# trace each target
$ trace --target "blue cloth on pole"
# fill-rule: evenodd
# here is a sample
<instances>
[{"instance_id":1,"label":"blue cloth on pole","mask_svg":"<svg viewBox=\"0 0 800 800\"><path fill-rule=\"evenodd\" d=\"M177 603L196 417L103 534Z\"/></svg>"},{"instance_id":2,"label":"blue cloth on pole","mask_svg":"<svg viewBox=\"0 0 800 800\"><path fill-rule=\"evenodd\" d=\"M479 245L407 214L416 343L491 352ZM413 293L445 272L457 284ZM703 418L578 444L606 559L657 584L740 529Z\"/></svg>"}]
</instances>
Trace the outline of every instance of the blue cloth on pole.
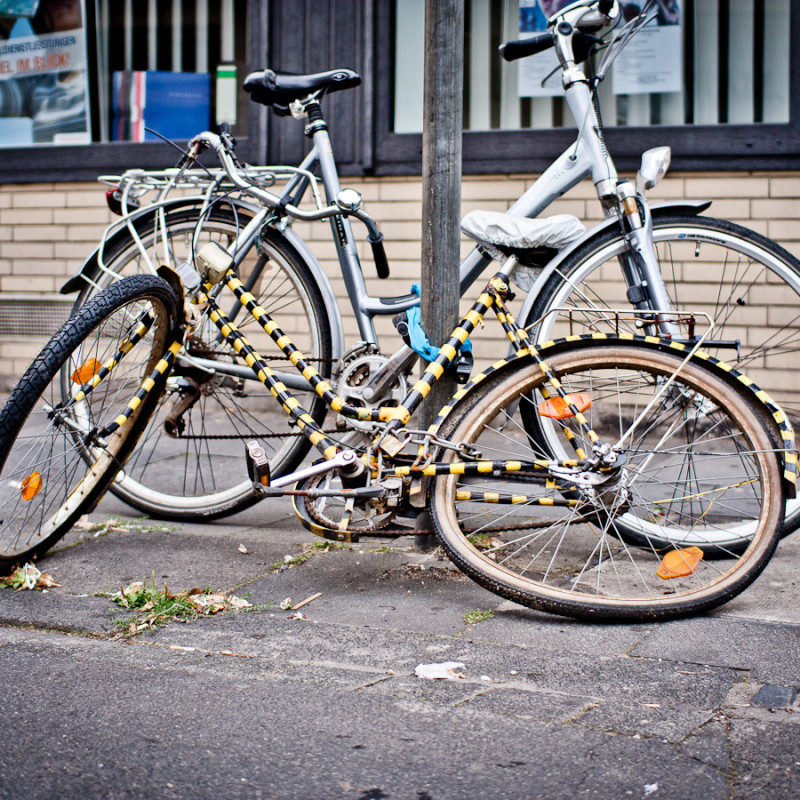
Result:
<instances>
[{"instance_id":1,"label":"blue cloth on pole","mask_svg":"<svg viewBox=\"0 0 800 800\"><path fill-rule=\"evenodd\" d=\"M409 330L410 345L413 350L428 361L434 361L439 353L439 349L431 344L428 337L421 324L421 312L419 304L407 309L406 313ZM468 338L459 349L462 352L472 352L472 342ZM411 286L411 292L421 297L421 286L416 283Z\"/></svg>"}]
</instances>

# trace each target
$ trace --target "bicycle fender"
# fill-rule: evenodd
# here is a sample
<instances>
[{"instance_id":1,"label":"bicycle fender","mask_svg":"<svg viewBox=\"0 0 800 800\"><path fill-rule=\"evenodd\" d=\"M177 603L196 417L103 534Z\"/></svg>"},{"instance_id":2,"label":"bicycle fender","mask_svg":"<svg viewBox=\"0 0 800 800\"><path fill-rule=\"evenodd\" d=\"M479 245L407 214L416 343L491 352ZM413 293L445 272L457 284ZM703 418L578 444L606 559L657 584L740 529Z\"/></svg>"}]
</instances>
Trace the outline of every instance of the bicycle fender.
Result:
<instances>
[{"instance_id":1,"label":"bicycle fender","mask_svg":"<svg viewBox=\"0 0 800 800\"><path fill-rule=\"evenodd\" d=\"M730 385L742 388L765 408L771 419L782 445L778 454L782 471L782 481L787 498L795 498L797 494L799 463L794 431L789 419L775 401L749 378L729 364L699 349L691 358L703 363L710 371ZM605 340L653 344L665 349L687 354L690 346L657 337L622 333L616 336L600 333L578 335L549 341L536 349L545 362L554 354L583 341L594 342ZM436 434L454 409L474 388L496 373L513 371L519 368L519 361L531 359L528 351L523 352L498 361L472 379L461 389L455 393L441 410L429 429L429 433Z\"/></svg>"},{"instance_id":2,"label":"bicycle fender","mask_svg":"<svg viewBox=\"0 0 800 800\"><path fill-rule=\"evenodd\" d=\"M332 353L334 358L340 358L344 351L344 337L343 326L337 300L331 284L325 272L319 262L305 243L290 227L282 233L288 242L295 248L310 270L322 294L329 321L332 338ZM130 214L104 245L108 248L129 238L130 234L126 223L137 225L151 224L159 211L170 212L198 207L207 199L203 197L184 197L169 201L158 207L147 206ZM61 294L69 294L79 291L98 271L99 247L87 259L78 272L69 279L59 290ZM260 206L230 198L225 202L253 215L261 210Z\"/></svg>"},{"instance_id":3,"label":"bicycle fender","mask_svg":"<svg viewBox=\"0 0 800 800\"><path fill-rule=\"evenodd\" d=\"M184 208L189 209L199 207L205 202L206 198L197 196L177 198L156 207L146 206L131 213L122 220L115 223L117 230L105 241L105 247L109 248L129 238L128 223L135 225L142 224L152 224L157 212L162 211L167 213L179 210ZM58 291L62 294L71 294L82 289L98 268L98 261L101 248L97 248L86 260L81 267ZM260 209L257 206L236 200L227 199L226 204L234 205L253 214Z\"/></svg>"},{"instance_id":4,"label":"bicycle fender","mask_svg":"<svg viewBox=\"0 0 800 800\"><path fill-rule=\"evenodd\" d=\"M545 266L527 295L517 316L517 320L525 320L531 310L538 295L551 275L559 269L562 262L580 247L609 229L619 225L617 218L612 217L587 231L582 237L563 250ZM684 213L696 216L700 214L710 206L712 201L680 201L654 205L649 207L653 220L676 213Z\"/></svg>"}]
</instances>

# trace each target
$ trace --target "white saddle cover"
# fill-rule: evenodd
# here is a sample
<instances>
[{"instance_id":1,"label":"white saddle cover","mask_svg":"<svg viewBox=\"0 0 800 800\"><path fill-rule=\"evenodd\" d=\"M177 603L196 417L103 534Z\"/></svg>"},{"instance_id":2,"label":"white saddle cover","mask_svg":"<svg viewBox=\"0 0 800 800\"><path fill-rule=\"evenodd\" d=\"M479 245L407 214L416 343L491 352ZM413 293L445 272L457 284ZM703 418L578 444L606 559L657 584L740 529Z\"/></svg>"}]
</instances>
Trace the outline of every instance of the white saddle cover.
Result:
<instances>
[{"instance_id":1,"label":"white saddle cover","mask_svg":"<svg viewBox=\"0 0 800 800\"><path fill-rule=\"evenodd\" d=\"M560 250L578 240L586 230L579 220L571 215L557 215L540 219L533 219L499 212L476 210L466 215L461 222L461 228L464 233L484 246L492 257L503 262L507 257L496 246L522 249L547 247ZM526 267L518 264L512 276L513 281L523 290L528 291L532 286L541 268Z\"/></svg>"}]
</instances>

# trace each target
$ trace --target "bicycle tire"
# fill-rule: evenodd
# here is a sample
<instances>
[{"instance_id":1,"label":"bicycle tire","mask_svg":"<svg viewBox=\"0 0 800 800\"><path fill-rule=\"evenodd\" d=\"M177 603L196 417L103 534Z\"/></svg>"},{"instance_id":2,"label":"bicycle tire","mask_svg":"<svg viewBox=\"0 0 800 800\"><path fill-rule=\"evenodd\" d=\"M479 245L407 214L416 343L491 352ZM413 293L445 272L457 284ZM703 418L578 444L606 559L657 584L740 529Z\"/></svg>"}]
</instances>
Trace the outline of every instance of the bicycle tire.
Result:
<instances>
[{"instance_id":1,"label":"bicycle tire","mask_svg":"<svg viewBox=\"0 0 800 800\"><path fill-rule=\"evenodd\" d=\"M166 282L154 276L139 276L117 283L97 295L62 326L21 377L0 414L0 564L11 565L34 558L54 545L82 515L91 511L128 457L156 404L165 379L160 378L116 430L97 439L97 433L119 418L145 378L149 376L173 339L178 312L175 294ZM116 354L119 359L106 378L80 400L80 391ZM130 336L142 311L149 311L154 321L142 336Z\"/></svg>"},{"instance_id":2,"label":"bicycle tire","mask_svg":"<svg viewBox=\"0 0 800 800\"><path fill-rule=\"evenodd\" d=\"M763 236L734 223L703 216L677 213L654 219L653 235L665 283L675 308L691 312L707 312L717 322L710 338L717 341L740 342L740 348L703 346L710 353L727 362L769 391L796 429L800 427L800 402L793 383L795 372L787 366L797 362L800 351L800 261L779 245ZM534 332L534 340L541 344L566 332L581 332L580 308L629 308L617 260L625 247L623 234L612 228L594 237L570 254L544 285L525 323L529 326L553 309L572 309L571 320L566 324L566 311L550 315ZM800 527L800 498L788 500L784 536ZM631 323L604 322L593 316L591 321L594 329L614 334L618 329L638 332Z\"/></svg>"},{"instance_id":3,"label":"bicycle tire","mask_svg":"<svg viewBox=\"0 0 800 800\"><path fill-rule=\"evenodd\" d=\"M111 486L114 494L131 506L151 516L175 520L216 519L242 510L259 501L246 474L245 441L257 439L269 455L271 473L276 477L296 469L311 446L297 429L290 429L284 413L249 368L242 378L206 373L178 359L161 401L123 475ZM330 326L322 295L308 266L289 242L274 229L266 228L238 268L239 276L246 284L250 276L259 275L250 291L326 378L331 374L332 348ZM202 232L194 247L212 240L227 246L248 220L243 210L234 211L225 206L214 206L203 219L196 205L166 212L162 227L157 218L139 220L136 233L150 253L157 253L162 244L162 231L166 229L172 262L192 259L192 240L199 225ZM218 363L245 367L244 361L219 336L217 328L205 317L187 341L186 353ZM148 269L132 237L117 236L104 256L107 272L95 271L94 280L100 285L119 276ZM275 344L245 311L230 314L270 366L277 370L294 371ZM299 397L318 425L324 420L328 408L319 396L309 392ZM174 422L180 429L176 437L165 432L172 411L193 397L195 401ZM76 303L80 304L93 287L88 284Z\"/></svg>"},{"instance_id":4,"label":"bicycle tire","mask_svg":"<svg viewBox=\"0 0 800 800\"><path fill-rule=\"evenodd\" d=\"M581 490L559 478L548 486L522 473L437 476L432 491L432 511L437 532L448 555L467 575L497 594L530 607L568 616L605 621L669 619L712 609L738 594L758 576L771 556L779 538L784 509L780 472L769 433L751 398L731 391L729 384L702 363L690 361L668 391L640 421L624 449L625 462L611 483ZM590 391L592 406L583 413L604 442L614 442L678 365L682 358L656 345L610 343L606 341L572 343L544 354L567 392ZM439 434L454 443L474 444L483 459L527 461L545 456L520 419L520 407L531 406L537 410L545 380L538 365L530 358L512 362L470 391L443 424ZM663 579L656 575L671 558L688 564L690 550L675 545L663 529L681 527L684 538L702 542L708 531L744 523L754 526L745 550L717 550L716 558L702 557L687 574ZM635 538L615 519L632 513L644 522ZM575 420L563 421L590 454L591 449ZM444 450L444 461L456 462L454 450ZM502 504L502 498L517 496L513 503ZM484 491L493 501L481 502Z\"/></svg>"}]
</instances>

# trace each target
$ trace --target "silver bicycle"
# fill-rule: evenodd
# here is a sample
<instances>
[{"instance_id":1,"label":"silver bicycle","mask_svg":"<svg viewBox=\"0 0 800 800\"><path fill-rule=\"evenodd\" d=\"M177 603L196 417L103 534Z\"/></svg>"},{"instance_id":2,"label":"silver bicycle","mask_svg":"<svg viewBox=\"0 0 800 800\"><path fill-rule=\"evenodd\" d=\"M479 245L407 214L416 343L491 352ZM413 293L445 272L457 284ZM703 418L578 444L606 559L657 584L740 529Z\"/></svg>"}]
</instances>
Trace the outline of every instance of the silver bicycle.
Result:
<instances>
[{"instance_id":1,"label":"silver bicycle","mask_svg":"<svg viewBox=\"0 0 800 800\"><path fill-rule=\"evenodd\" d=\"M716 321L715 333L703 346L718 358L744 370L772 391L791 418L800 416L800 409L783 387L787 358L800 347L800 263L779 245L743 227L702 215L710 203L685 201L649 205L644 192L656 185L669 166L669 148L646 151L635 184L621 179L607 148L595 90L618 54L657 11L655 2L645 2L639 15L624 23L615 0L578 0L551 18L547 33L503 46L503 57L512 60L556 48L567 104L577 125L577 139L510 208L505 218L513 227L475 248L461 264L460 291L468 289L489 263L492 248L518 255L521 265L514 275L525 296L516 316L540 343L570 333L619 330L619 315L596 313L610 307L631 306L641 312L630 329L690 344L697 340L691 315L679 318L672 309L707 314ZM374 317L403 315L419 303L416 293L383 299L367 292L351 220L363 222L379 276L389 275L380 232L355 190L342 189L321 102L325 94L357 87L361 78L346 68L310 75L291 75L267 69L248 76L244 87L255 101L302 122L312 147L301 165L253 168L238 162L230 136L199 133L176 169L154 172L132 170L113 180L112 200L124 215L62 292L78 291L76 306L117 278L169 264L188 277L209 242L229 253L246 288L267 311L293 320L292 339L349 404L371 407L401 402L417 353L407 344L387 353L379 346ZM273 476L291 472L305 456L309 443L272 411L250 369L215 331L200 327L179 356L164 399L112 490L132 505L152 515L175 518L210 518L232 513L258 500L249 480L244 480L245 441L256 438L267 448ZM542 214L552 202L586 178L593 181L606 221L555 246L534 237L520 250L519 225ZM308 244L291 226L295 220L329 220L348 303L343 312L333 285ZM225 310L253 335L262 355L293 391L309 391L301 377L290 373L283 354L236 306ZM329 419L332 428L355 439L366 434L357 420ZM307 411L319 424L326 416L325 404L308 393ZM789 500L786 531L800 526L800 502ZM353 319L360 341L347 347L342 316ZM214 151L219 166L199 167L196 159L205 148ZM485 216L471 230L480 240Z\"/></svg>"}]
</instances>

